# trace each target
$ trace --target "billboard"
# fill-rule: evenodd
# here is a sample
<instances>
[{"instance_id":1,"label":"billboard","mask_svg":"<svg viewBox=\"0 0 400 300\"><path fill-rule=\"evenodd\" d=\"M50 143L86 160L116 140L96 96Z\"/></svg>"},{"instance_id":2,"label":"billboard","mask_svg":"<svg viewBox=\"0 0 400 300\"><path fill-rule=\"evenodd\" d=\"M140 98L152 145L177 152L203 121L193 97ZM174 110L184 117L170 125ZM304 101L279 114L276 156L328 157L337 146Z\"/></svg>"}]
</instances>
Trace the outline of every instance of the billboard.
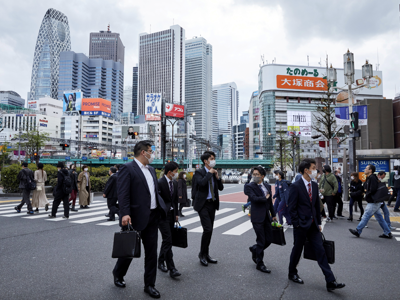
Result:
<instances>
[{"instance_id":1,"label":"billboard","mask_svg":"<svg viewBox=\"0 0 400 300\"><path fill-rule=\"evenodd\" d=\"M28 108L31 109L37 109L37 101L28 101Z\"/></svg>"},{"instance_id":2,"label":"billboard","mask_svg":"<svg viewBox=\"0 0 400 300\"><path fill-rule=\"evenodd\" d=\"M162 98L161 93L146 93L145 96L145 120L148 121L160 121L161 119L161 110Z\"/></svg>"},{"instance_id":3,"label":"billboard","mask_svg":"<svg viewBox=\"0 0 400 300\"><path fill-rule=\"evenodd\" d=\"M349 107L345 106L347 107L336 107L335 109L336 123L341 126L350 125L349 112ZM366 105L356 105L358 106L353 106L353 112L358 112L359 116L359 125L367 125L368 121L368 110Z\"/></svg>"},{"instance_id":4,"label":"billboard","mask_svg":"<svg viewBox=\"0 0 400 300\"><path fill-rule=\"evenodd\" d=\"M311 136L312 132L312 113L309 111L287 111L287 131L290 132L296 132L301 135L304 136Z\"/></svg>"},{"instance_id":5,"label":"billboard","mask_svg":"<svg viewBox=\"0 0 400 300\"><path fill-rule=\"evenodd\" d=\"M104 116L111 117L111 101L100 98L83 98L82 101L81 109L82 115L100 115Z\"/></svg>"},{"instance_id":6,"label":"billboard","mask_svg":"<svg viewBox=\"0 0 400 300\"><path fill-rule=\"evenodd\" d=\"M121 126L121 131L122 129L121 136L121 137L123 140L128 139L135 139L134 132L138 132L139 134L140 126L129 126L125 125L127 126Z\"/></svg>"},{"instance_id":7,"label":"billboard","mask_svg":"<svg viewBox=\"0 0 400 300\"><path fill-rule=\"evenodd\" d=\"M166 103L165 109L165 116L173 117L178 118L184 118L184 106L182 105L173 104L169 103Z\"/></svg>"},{"instance_id":8,"label":"billboard","mask_svg":"<svg viewBox=\"0 0 400 300\"><path fill-rule=\"evenodd\" d=\"M82 92L80 91L65 91L63 97L63 112L77 112L81 110L82 98Z\"/></svg>"}]
</instances>

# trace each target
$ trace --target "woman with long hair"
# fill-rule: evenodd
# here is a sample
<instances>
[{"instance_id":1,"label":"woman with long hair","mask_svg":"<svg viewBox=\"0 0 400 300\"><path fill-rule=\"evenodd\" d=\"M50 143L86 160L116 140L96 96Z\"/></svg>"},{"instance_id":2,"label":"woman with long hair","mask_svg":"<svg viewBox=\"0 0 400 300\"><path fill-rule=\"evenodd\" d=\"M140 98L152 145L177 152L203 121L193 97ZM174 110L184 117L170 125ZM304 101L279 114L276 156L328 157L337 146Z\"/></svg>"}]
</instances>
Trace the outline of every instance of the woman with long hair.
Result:
<instances>
[{"instance_id":1,"label":"woman with long hair","mask_svg":"<svg viewBox=\"0 0 400 300\"><path fill-rule=\"evenodd\" d=\"M359 219L357 220L360 221L364 212L364 210L362 204L363 196L363 192L364 192L362 183L357 172L353 172L355 173L351 173L351 181L349 190L350 192L350 200L349 209L350 215L348 219L346 220L353 221L353 206L356 201L360 209L361 214Z\"/></svg>"},{"instance_id":2,"label":"woman with long hair","mask_svg":"<svg viewBox=\"0 0 400 300\"><path fill-rule=\"evenodd\" d=\"M79 174L78 178L78 182L79 200L80 208L89 208L90 202L90 189L91 191L90 175L88 171L88 167L87 165L83 165L82 169L83 171Z\"/></svg>"},{"instance_id":3,"label":"woman with long hair","mask_svg":"<svg viewBox=\"0 0 400 300\"><path fill-rule=\"evenodd\" d=\"M46 196L45 191L45 183L47 180L47 175L46 171L43 170L44 165L41 163L38 164L38 168L39 169L34 172L34 179L36 183L36 188L33 192L32 197L32 207L36 207L35 213L39 213L39 207L44 207L47 212L49 203Z\"/></svg>"},{"instance_id":4,"label":"woman with long hair","mask_svg":"<svg viewBox=\"0 0 400 300\"><path fill-rule=\"evenodd\" d=\"M179 211L179 215L180 217L184 217L184 215L182 213L182 208L185 207L189 206L187 194L186 174L186 172L182 171L181 171L178 176L178 193Z\"/></svg>"}]
</instances>

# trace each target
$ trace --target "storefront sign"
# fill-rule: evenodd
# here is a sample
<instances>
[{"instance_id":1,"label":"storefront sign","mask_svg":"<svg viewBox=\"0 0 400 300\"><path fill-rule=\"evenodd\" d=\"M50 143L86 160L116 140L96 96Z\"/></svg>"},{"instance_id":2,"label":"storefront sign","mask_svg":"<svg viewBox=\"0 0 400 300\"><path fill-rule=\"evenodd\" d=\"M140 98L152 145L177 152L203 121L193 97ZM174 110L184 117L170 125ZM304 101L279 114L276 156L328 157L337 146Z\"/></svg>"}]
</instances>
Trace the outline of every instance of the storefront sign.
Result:
<instances>
[{"instance_id":1,"label":"storefront sign","mask_svg":"<svg viewBox=\"0 0 400 300\"><path fill-rule=\"evenodd\" d=\"M327 80L319 77L307 77L299 76L281 75L277 75L277 88L282 89L306 90L314 90L321 91L326 90Z\"/></svg>"}]
</instances>

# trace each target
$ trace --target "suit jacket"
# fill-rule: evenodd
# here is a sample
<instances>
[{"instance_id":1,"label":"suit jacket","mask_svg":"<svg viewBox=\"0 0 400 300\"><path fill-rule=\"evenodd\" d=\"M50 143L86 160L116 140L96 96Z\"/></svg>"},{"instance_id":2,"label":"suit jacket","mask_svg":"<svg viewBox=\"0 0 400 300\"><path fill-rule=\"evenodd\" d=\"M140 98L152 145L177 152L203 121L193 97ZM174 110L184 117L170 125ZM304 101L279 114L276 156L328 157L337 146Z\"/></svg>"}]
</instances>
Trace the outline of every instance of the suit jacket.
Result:
<instances>
[{"instance_id":1,"label":"suit jacket","mask_svg":"<svg viewBox=\"0 0 400 300\"><path fill-rule=\"evenodd\" d=\"M318 184L313 181L311 182L312 188L312 201L311 203L309 195L302 178L301 179L291 184L289 192L289 211L292 223L295 228L299 226L305 229L309 229L313 223L317 225L321 225L320 205L318 188Z\"/></svg>"},{"instance_id":2,"label":"suit jacket","mask_svg":"<svg viewBox=\"0 0 400 300\"><path fill-rule=\"evenodd\" d=\"M65 194L63 190L64 181L64 177L68 177L69 175L69 173L67 169L61 169L57 174L57 184L55 188L54 188L55 190L53 194L55 199L56 197L57 199L62 198L68 195L69 194Z\"/></svg>"},{"instance_id":3,"label":"suit jacket","mask_svg":"<svg viewBox=\"0 0 400 300\"><path fill-rule=\"evenodd\" d=\"M145 229L148 224L151 211L151 194L145 177L142 171L136 162L132 161L121 166L118 173L117 180L117 184L118 188L117 195L119 203L120 213L120 223L123 216L130 215L133 228L138 231ZM167 210L164 201L158 192L158 182L156 178L156 174L154 168L150 166L147 166L153 178L155 188L155 192L157 207L161 212L162 217L165 217Z\"/></svg>"},{"instance_id":4,"label":"suit jacket","mask_svg":"<svg viewBox=\"0 0 400 300\"><path fill-rule=\"evenodd\" d=\"M215 207L218 211L219 207L219 191L222 191L224 187L221 179L217 180L215 175L205 170L205 167L195 171L194 178L195 184L197 188L196 194L194 198L194 210L197 211L201 210L207 200L209 189L209 181L212 177L214 182Z\"/></svg>"},{"instance_id":5,"label":"suit jacket","mask_svg":"<svg viewBox=\"0 0 400 300\"><path fill-rule=\"evenodd\" d=\"M272 202L271 190L271 186L267 183L263 183L267 190L270 196L267 199L263 192L257 184L253 182L244 185L244 192L248 197L248 201L251 201L251 222L256 223L260 223L264 222L267 217L269 222L271 221L269 214L271 214L271 217L275 217L275 213Z\"/></svg>"},{"instance_id":6,"label":"suit jacket","mask_svg":"<svg viewBox=\"0 0 400 300\"><path fill-rule=\"evenodd\" d=\"M106 183L105 188L103 194L105 194L107 199L117 199L117 176L115 172L113 175L111 175Z\"/></svg>"},{"instance_id":7,"label":"suit jacket","mask_svg":"<svg viewBox=\"0 0 400 300\"><path fill-rule=\"evenodd\" d=\"M166 206L167 212L170 211L171 207L172 207L174 212L174 216L178 216L178 184L175 180L171 181L173 182L174 191L172 196L171 198L170 192L170 188L167 180L164 175L163 177L158 180L158 191L160 195L164 201Z\"/></svg>"}]
</instances>

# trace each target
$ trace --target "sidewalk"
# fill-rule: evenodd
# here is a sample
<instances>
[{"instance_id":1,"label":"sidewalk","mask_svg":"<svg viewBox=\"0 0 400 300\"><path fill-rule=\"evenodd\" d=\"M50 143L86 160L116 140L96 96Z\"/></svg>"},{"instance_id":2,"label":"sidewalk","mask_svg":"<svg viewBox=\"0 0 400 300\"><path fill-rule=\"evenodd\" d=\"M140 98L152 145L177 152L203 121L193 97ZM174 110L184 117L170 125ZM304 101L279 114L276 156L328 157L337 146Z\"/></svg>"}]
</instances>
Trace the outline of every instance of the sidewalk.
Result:
<instances>
[{"instance_id":1,"label":"sidewalk","mask_svg":"<svg viewBox=\"0 0 400 300\"><path fill-rule=\"evenodd\" d=\"M394 207L388 207L388 209L390 214L390 218L391 222L399 222L400 224L400 214L399 212L395 212L393 211ZM349 213L349 201L343 201L343 209L348 215ZM353 207L353 219L357 219L355 218L356 216L359 217L360 215L360 211L357 205L357 212L356 212ZM367 203L367 202L364 201L363 204L364 210ZM383 214L381 210L382 216Z\"/></svg>"}]
</instances>

